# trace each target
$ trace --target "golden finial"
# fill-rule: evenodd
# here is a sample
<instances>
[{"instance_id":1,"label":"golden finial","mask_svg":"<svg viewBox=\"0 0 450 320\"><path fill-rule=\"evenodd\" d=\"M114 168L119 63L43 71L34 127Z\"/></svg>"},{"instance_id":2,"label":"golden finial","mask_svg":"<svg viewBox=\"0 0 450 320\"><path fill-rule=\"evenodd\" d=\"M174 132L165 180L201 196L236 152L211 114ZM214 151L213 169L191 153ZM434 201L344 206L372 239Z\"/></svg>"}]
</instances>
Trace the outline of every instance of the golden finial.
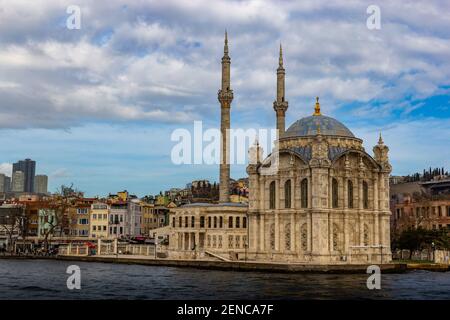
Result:
<instances>
[{"instance_id":1,"label":"golden finial","mask_svg":"<svg viewBox=\"0 0 450 320\"><path fill-rule=\"evenodd\" d=\"M316 97L316 101L314 114L312 115L316 116L320 116L321 114L319 101L319 97Z\"/></svg>"},{"instance_id":2,"label":"golden finial","mask_svg":"<svg viewBox=\"0 0 450 320\"><path fill-rule=\"evenodd\" d=\"M382 138L381 132L380 131L379 137L378 144L384 144L384 142Z\"/></svg>"}]
</instances>

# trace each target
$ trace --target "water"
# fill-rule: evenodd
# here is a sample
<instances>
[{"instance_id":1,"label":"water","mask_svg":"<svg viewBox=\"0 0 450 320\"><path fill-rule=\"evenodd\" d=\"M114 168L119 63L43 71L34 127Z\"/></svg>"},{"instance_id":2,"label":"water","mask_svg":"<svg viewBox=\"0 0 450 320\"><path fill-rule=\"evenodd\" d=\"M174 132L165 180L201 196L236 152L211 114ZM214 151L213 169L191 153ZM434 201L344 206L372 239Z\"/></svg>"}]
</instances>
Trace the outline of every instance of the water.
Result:
<instances>
[{"instance_id":1,"label":"water","mask_svg":"<svg viewBox=\"0 0 450 320\"><path fill-rule=\"evenodd\" d=\"M368 290L366 286L367 275L281 274L251 272L214 271L195 269L98 263L91 263L45 260L0 260L0 299L450 299L450 273L419 271L402 274L382 274L381 290ZM66 268L72 264L77 264L81 269L81 290L68 290L66 284L67 279Z\"/></svg>"}]
</instances>

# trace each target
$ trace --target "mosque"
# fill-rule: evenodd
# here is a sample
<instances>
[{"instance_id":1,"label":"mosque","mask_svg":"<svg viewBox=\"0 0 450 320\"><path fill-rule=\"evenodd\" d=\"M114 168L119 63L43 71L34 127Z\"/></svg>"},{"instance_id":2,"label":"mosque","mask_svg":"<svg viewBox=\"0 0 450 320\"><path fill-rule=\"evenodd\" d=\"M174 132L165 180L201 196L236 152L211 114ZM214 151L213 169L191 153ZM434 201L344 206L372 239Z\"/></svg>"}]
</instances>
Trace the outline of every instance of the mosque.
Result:
<instances>
[{"instance_id":1,"label":"mosque","mask_svg":"<svg viewBox=\"0 0 450 320\"><path fill-rule=\"evenodd\" d=\"M230 172L227 128L230 129L230 110L233 97L230 78L231 59L229 55L227 34L225 34L224 55L222 59L222 81L218 96L221 108L221 130L222 134L219 197L218 204L195 203L172 209L170 214L169 253L172 258L204 259L213 257L223 260L241 260L267 262L282 262L318 264L348 264L387 263L391 261L390 237L389 178L391 168L388 157L389 149L380 137L377 145L373 147L373 156L365 152L362 139L357 138L346 126L334 118L323 115L318 97L311 116L299 119L285 131L285 115L289 106L285 94L285 74L281 45L277 73L276 99L273 104L278 132L275 151L263 160L261 148L257 143L249 149L251 161L247 168L249 179L249 204L233 203L229 201L229 186Z\"/></svg>"}]
</instances>

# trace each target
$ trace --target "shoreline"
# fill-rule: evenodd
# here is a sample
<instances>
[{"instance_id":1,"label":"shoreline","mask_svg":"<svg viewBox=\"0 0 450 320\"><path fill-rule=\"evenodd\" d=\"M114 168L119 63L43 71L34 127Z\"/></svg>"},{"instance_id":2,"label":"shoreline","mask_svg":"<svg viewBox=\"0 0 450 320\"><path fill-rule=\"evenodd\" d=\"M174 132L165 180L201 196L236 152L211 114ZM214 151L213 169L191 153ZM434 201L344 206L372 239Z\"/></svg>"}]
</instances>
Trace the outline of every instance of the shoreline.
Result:
<instances>
[{"instance_id":1,"label":"shoreline","mask_svg":"<svg viewBox=\"0 0 450 320\"><path fill-rule=\"evenodd\" d=\"M295 264L268 262L264 262L238 261L232 262L205 260L184 260L162 259L151 259L134 256L126 257L122 256L118 257L112 256L59 256L55 257L37 256L0 256L0 259L33 260L48 260L71 261L106 263L112 263L136 265L158 266L184 268L192 268L210 270L249 272L294 273L311 273L334 274L366 274L368 265L323 265ZM380 265L381 273L403 273L415 270L421 270L439 272L445 272L449 271L450 265L434 264L406 263L394 263Z\"/></svg>"}]
</instances>

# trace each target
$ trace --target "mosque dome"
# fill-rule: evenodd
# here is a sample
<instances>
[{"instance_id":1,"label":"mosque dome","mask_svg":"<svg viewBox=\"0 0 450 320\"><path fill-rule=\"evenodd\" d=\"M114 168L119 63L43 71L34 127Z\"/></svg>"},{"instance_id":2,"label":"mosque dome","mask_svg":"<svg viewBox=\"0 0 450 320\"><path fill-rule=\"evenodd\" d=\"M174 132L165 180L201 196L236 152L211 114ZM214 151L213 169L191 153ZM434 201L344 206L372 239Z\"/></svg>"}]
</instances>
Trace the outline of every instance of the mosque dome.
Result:
<instances>
[{"instance_id":1,"label":"mosque dome","mask_svg":"<svg viewBox=\"0 0 450 320\"><path fill-rule=\"evenodd\" d=\"M351 131L343 124L337 120L333 118L327 116L319 115L314 115L312 116L306 117L298 120L291 125L286 131L283 137L294 137L313 136L317 135L318 131L323 135L330 136L355 137Z\"/></svg>"},{"instance_id":2,"label":"mosque dome","mask_svg":"<svg viewBox=\"0 0 450 320\"><path fill-rule=\"evenodd\" d=\"M325 136L337 136L344 137L355 138L352 132L343 124L337 120L333 118L326 116L322 115L320 109L319 99L317 96L316 101L315 110L314 115L300 119L293 123L286 131L283 137L299 137L314 136L319 133Z\"/></svg>"}]
</instances>

